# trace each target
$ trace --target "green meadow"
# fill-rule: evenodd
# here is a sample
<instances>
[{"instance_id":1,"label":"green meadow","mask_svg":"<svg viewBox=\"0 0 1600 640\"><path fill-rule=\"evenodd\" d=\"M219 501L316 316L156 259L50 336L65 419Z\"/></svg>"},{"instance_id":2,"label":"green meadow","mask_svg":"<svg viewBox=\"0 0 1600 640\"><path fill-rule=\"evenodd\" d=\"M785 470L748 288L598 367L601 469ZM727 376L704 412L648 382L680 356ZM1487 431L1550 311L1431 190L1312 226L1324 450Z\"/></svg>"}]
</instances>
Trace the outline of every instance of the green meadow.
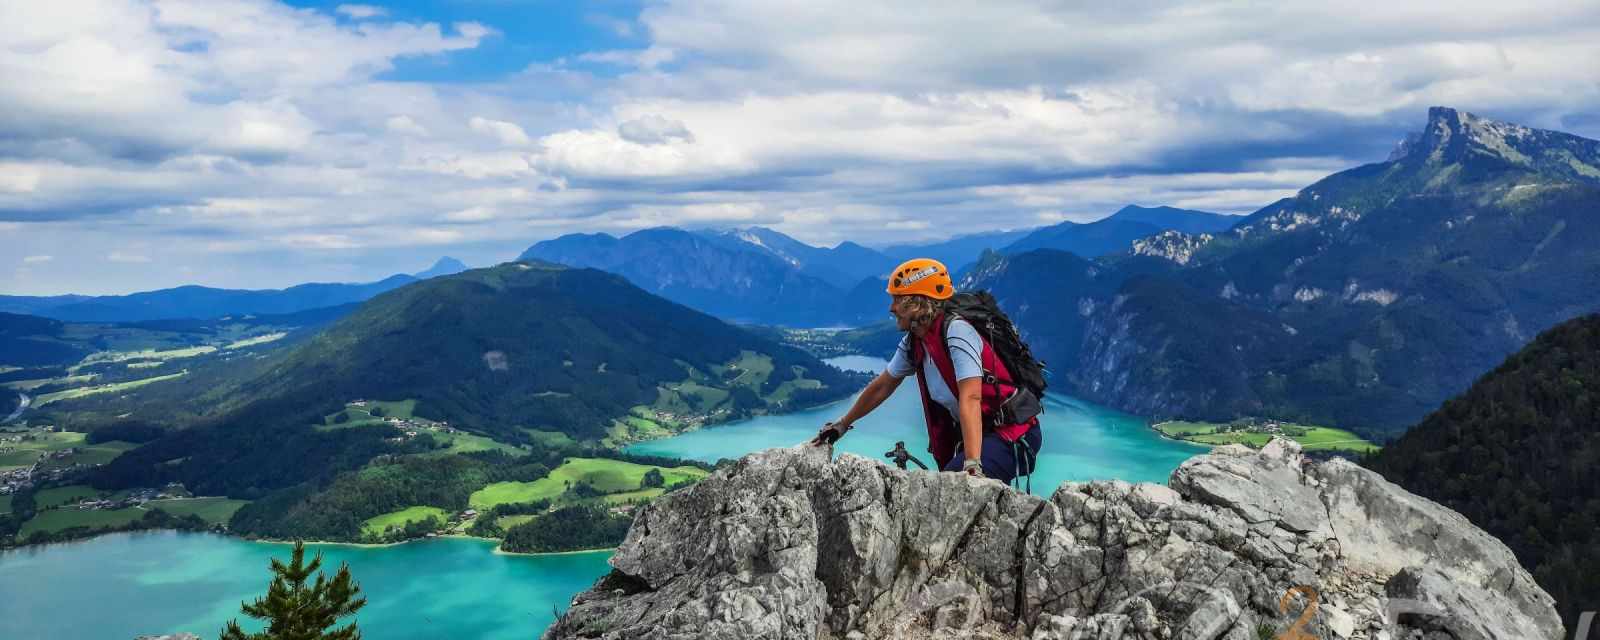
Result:
<instances>
[{"instance_id":1,"label":"green meadow","mask_svg":"<svg viewBox=\"0 0 1600 640\"><path fill-rule=\"evenodd\" d=\"M572 484L587 482L602 494L618 494L640 491L640 484L645 473L652 468L659 468L667 485L686 480L697 480L706 476L707 472L697 467L685 466L670 468L656 467L608 459L570 458L546 477L532 482L503 482L491 484L472 494L469 501L473 508L483 511L499 504L529 502L541 499L556 500Z\"/></svg>"},{"instance_id":2,"label":"green meadow","mask_svg":"<svg viewBox=\"0 0 1600 640\"><path fill-rule=\"evenodd\" d=\"M195 515L211 524L225 524L238 509L249 503L249 501L215 497L188 498L153 500L146 503L146 508L157 508L176 516Z\"/></svg>"},{"instance_id":3,"label":"green meadow","mask_svg":"<svg viewBox=\"0 0 1600 640\"><path fill-rule=\"evenodd\" d=\"M23 524L18 537L24 539L36 531L47 531L52 533L75 527L103 528L121 526L137 521L148 512L137 508L128 508L113 510L81 510L74 508L57 508L38 512L35 516Z\"/></svg>"},{"instance_id":4,"label":"green meadow","mask_svg":"<svg viewBox=\"0 0 1600 640\"><path fill-rule=\"evenodd\" d=\"M431 517L438 519L441 523L448 522L451 513L443 509L429 506L413 506L404 509L384 514L367 519L363 524L362 529L363 534L376 537L381 535L390 527L401 528L410 522L420 522Z\"/></svg>"},{"instance_id":5,"label":"green meadow","mask_svg":"<svg viewBox=\"0 0 1600 640\"><path fill-rule=\"evenodd\" d=\"M1217 423L1186 421L1168 421L1153 426L1169 437L1197 443L1216 446L1230 444L1242 444L1255 448L1263 447L1274 436L1264 433L1234 431L1230 432L1220 431L1225 425ZM1334 428L1290 423L1282 423L1286 433L1307 451L1324 450L1336 450L1363 453L1377 451L1380 447L1348 431Z\"/></svg>"}]
</instances>

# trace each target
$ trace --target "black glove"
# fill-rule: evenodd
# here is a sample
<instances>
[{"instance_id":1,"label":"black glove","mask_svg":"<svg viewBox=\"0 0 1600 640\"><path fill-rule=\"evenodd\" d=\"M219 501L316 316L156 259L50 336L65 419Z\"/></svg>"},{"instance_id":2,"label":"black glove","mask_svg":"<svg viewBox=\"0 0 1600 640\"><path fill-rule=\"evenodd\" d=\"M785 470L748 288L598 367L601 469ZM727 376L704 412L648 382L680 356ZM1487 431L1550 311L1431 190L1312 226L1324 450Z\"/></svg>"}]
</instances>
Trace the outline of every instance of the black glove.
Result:
<instances>
[{"instance_id":1,"label":"black glove","mask_svg":"<svg viewBox=\"0 0 1600 640\"><path fill-rule=\"evenodd\" d=\"M811 442L812 445L830 445L834 443L853 427L851 425L829 422L820 430L815 438Z\"/></svg>"}]
</instances>

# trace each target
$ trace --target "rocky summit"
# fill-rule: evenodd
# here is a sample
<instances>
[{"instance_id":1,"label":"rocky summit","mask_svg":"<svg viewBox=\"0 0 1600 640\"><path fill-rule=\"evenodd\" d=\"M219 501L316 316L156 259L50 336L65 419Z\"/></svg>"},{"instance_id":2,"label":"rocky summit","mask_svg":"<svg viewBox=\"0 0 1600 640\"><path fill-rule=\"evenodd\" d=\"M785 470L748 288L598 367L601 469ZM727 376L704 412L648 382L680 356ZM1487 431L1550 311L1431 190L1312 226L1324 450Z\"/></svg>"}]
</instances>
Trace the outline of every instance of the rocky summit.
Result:
<instances>
[{"instance_id":1,"label":"rocky summit","mask_svg":"<svg viewBox=\"0 0 1600 640\"><path fill-rule=\"evenodd\" d=\"M1410 493L1347 461L1311 462L1292 441L1275 440L1260 451L1229 445L1183 463L1166 486L1115 481L1063 484L1048 499L959 474L900 471L870 459L807 446L758 452L644 508L612 560L613 571L576 598L544 638L1068 638L1229 639L1303 638L1558 639L1565 634L1550 596L1537 586L1504 545L1445 507Z\"/></svg>"}]
</instances>

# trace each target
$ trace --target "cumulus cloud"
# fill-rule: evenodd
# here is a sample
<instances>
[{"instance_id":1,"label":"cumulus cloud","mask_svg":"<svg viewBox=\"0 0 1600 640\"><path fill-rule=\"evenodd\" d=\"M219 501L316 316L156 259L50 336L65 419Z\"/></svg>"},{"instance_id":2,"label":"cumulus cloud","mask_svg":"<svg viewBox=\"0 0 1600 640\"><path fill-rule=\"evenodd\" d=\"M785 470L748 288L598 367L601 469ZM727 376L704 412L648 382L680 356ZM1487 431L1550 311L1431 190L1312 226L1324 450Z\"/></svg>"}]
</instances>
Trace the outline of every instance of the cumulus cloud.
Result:
<instances>
[{"instance_id":1,"label":"cumulus cloud","mask_svg":"<svg viewBox=\"0 0 1600 640\"><path fill-rule=\"evenodd\" d=\"M575 130L552 134L541 139L541 165L553 173L600 180L626 178L702 178L744 173L755 169L754 164L731 145L684 145L640 144L623 138L619 133L599 130L579 131Z\"/></svg>"},{"instance_id":2,"label":"cumulus cloud","mask_svg":"<svg viewBox=\"0 0 1600 640\"><path fill-rule=\"evenodd\" d=\"M336 12L350 17L354 19L364 19L378 17L387 15L387 10L381 7L371 5L357 4L343 4L336 7Z\"/></svg>"},{"instance_id":3,"label":"cumulus cloud","mask_svg":"<svg viewBox=\"0 0 1600 640\"><path fill-rule=\"evenodd\" d=\"M1361 8L1304 1L1245 7L1231 3L1064 5L1005 0L958 7L898 0L870 4L659 0L632 16L580 16L585 24L622 40L601 50L530 62L525 70L497 79L443 83L391 80L402 60L445 64L500 33L464 9L443 24L398 20L374 5L302 10L275 0L85 0L81 3L0 3L0 212L0 252L120 261L115 274L0 274L0 291L54 292L135 286L137 259L196 266L216 284L260 286L383 276L422 247L492 263L552 234L663 225L765 225L814 243L907 241L1105 216L1128 202L1247 213L1334 171L1382 158L1392 142L1421 126L1426 107L1439 103L1525 124L1600 136L1600 69L1573 61L1600 59L1600 4L1543 0L1515 5L1475 0L1449 7L1396 3Z\"/></svg>"},{"instance_id":4,"label":"cumulus cloud","mask_svg":"<svg viewBox=\"0 0 1600 640\"><path fill-rule=\"evenodd\" d=\"M621 123L618 127L618 135L625 140L641 145L662 144L677 141L693 143L693 135L681 121L668 119L662 116L650 114Z\"/></svg>"},{"instance_id":5,"label":"cumulus cloud","mask_svg":"<svg viewBox=\"0 0 1600 640\"><path fill-rule=\"evenodd\" d=\"M652 46L644 49L626 50L616 50L585 53L577 57L581 61L627 67L632 67L644 70L653 70L674 60L678 54L678 50L673 48Z\"/></svg>"},{"instance_id":6,"label":"cumulus cloud","mask_svg":"<svg viewBox=\"0 0 1600 640\"><path fill-rule=\"evenodd\" d=\"M503 144L513 146L527 146L531 141L525 130L517 124L475 116L469 120L469 125L472 130L492 136L497 139Z\"/></svg>"},{"instance_id":7,"label":"cumulus cloud","mask_svg":"<svg viewBox=\"0 0 1600 640\"><path fill-rule=\"evenodd\" d=\"M389 131L405 135L423 137L429 135L427 129L408 116L402 115L398 115L388 118L385 122L385 126Z\"/></svg>"}]
</instances>

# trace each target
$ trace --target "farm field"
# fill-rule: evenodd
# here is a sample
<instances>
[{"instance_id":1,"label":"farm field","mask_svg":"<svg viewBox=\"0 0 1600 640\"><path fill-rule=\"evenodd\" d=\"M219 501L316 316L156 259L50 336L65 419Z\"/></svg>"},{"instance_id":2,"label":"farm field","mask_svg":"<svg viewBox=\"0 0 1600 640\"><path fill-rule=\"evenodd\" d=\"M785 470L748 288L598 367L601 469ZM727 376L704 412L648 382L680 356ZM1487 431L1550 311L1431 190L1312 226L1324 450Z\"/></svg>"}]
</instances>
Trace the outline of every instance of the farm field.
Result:
<instances>
[{"instance_id":1,"label":"farm field","mask_svg":"<svg viewBox=\"0 0 1600 640\"><path fill-rule=\"evenodd\" d=\"M135 508L129 508L113 510L81 510L74 508L61 508L42 511L22 525L19 536L24 539L36 531L55 532L78 526L95 528L121 526L138 520L146 514L146 510Z\"/></svg>"},{"instance_id":2,"label":"farm field","mask_svg":"<svg viewBox=\"0 0 1600 640\"><path fill-rule=\"evenodd\" d=\"M516 515L502 516L496 521L496 525L505 530L531 521L538 516L531 514L525 514L523 515Z\"/></svg>"},{"instance_id":3,"label":"farm field","mask_svg":"<svg viewBox=\"0 0 1600 640\"><path fill-rule=\"evenodd\" d=\"M151 349L134 351L111 351L92 354L84 359L78 366L105 362L121 362L131 360L167 360L194 357L211 353L218 350L213 346L196 346L192 347L160 351Z\"/></svg>"},{"instance_id":4,"label":"farm field","mask_svg":"<svg viewBox=\"0 0 1600 640\"><path fill-rule=\"evenodd\" d=\"M362 531L364 535L379 536L390 527L403 528L408 522L419 521L432 517L443 523L449 521L450 513L443 509L429 506L415 506L367 519L363 524Z\"/></svg>"},{"instance_id":5,"label":"farm field","mask_svg":"<svg viewBox=\"0 0 1600 640\"><path fill-rule=\"evenodd\" d=\"M389 417L407 419L412 418L416 403L415 399L407 399L398 401L381 401L371 400L365 401L365 406L347 406L342 411L324 416L324 426L347 427L378 423ZM334 420L341 414L348 415L348 422L338 423ZM380 410L381 416L372 414L374 409Z\"/></svg>"},{"instance_id":6,"label":"farm field","mask_svg":"<svg viewBox=\"0 0 1600 640\"><path fill-rule=\"evenodd\" d=\"M487 437L468 433L451 433L427 431L435 440L447 443L449 447L425 453L420 455L435 456L489 450L498 450L511 454L519 455L527 453L515 445L499 442Z\"/></svg>"},{"instance_id":7,"label":"farm field","mask_svg":"<svg viewBox=\"0 0 1600 640\"><path fill-rule=\"evenodd\" d=\"M4 383L0 386L19 391L30 391L36 388L50 384L77 384L91 382L99 374L83 374L81 375L73 375L51 378L23 380Z\"/></svg>"},{"instance_id":8,"label":"farm field","mask_svg":"<svg viewBox=\"0 0 1600 640\"><path fill-rule=\"evenodd\" d=\"M249 501L215 497L206 497L202 498L186 498L153 500L146 503L146 508L158 508L175 516L195 515L211 524L225 524L239 508L249 503Z\"/></svg>"},{"instance_id":9,"label":"farm field","mask_svg":"<svg viewBox=\"0 0 1600 640\"><path fill-rule=\"evenodd\" d=\"M1169 437L1197 443L1210 445L1243 444L1257 449L1270 441L1272 435L1266 433L1248 432L1224 432L1220 429L1226 425L1215 423L1184 421L1168 421L1153 426ZM1284 430L1307 451L1326 450L1337 450L1359 453L1374 452L1382 448L1348 431L1329 427L1283 423Z\"/></svg>"},{"instance_id":10,"label":"farm field","mask_svg":"<svg viewBox=\"0 0 1600 640\"><path fill-rule=\"evenodd\" d=\"M39 430L28 431L33 439L16 442L7 442L2 446L14 449L0 454L0 471L30 466L36 462L42 453L49 453L83 445L86 434L70 432L47 432ZM13 432L5 435L10 436L18 435Z\"/></svg>"},{"instance_id":11,"label":"farm field","mask_svg":"<svg viewBox=\"0 0 1600 640\"><path fill-rule=\"evenodd\" d=\"M81 397L94 394L106 393L130 390L136 388L157 382L174 379L186 375L186 371L178 373L112 384L75 388L41 395L35 401L34 406L40 407L57 401Z\"/></svg>"},{"instance_id":12,"label":"farm field","mask_svg":"<svg viewBox=\"0 0 1600 640\"><path fill-rule=\"evenodd\" d=\"M542 430L529 428L525 428L522 430L542 445L548 447L558 447L576 444L575 440L567 434L557 431Z\"/></svg>"},{"instance_id":13,"label":"farm field","mask_svg":"<svg viewBox=\"0 0 1600 640\"><path fill-rule=\"evenodd\" d=\"M721 374L731 368L739 373L729 381L729 384L734 384L759 387L773 371L774 366L770 357L750 351L742 351L738 360L728 367L717 373Z\"/></svg>"},{"instance_id":14,"label":"farm field","mask_svg":"<svg viewBox=\"0 0 1600 640\"><path fill-rule=\"evenodd\" d=\"M42 468L49 469L65 467L77 464L97 465L106 464L126 451L137 447L138 444L120 441L111 441L90 445L79 445L79 450L67 458L47 460L42 464Z\"/></svg>"},{"instance_id":15,"label":"farm field","mask_svg":"<svg viewBox=\"0 0 1600 640\"><path fill-rule=\"evenodd\" d=\"M498 504L529 502L541 499L555 499L565 491L569 483L587 482L601 493L612 494L639 491L640 482L647 471L653 468L660 468L667 485L686 480L696 480L704 477L708 472L696 467L688 466L665 468L606 459L570 458L546 477L532 482L502 482L492 484L472 494L469 501L473 509L484 511Z\"/></svg>"},{"instance_id":16,"label":"farm field","mask_svg":"<svg viewBox=\"0 0 1600 640\"><path fill-rule=\"evenodd\" d=\"M35 502L38 509L43 510L76 503L86 498L98 497L100 492L86 485L69 485L69 486L40 490L35 495Z\"/></svg>"},{"instance_id":17,"label":"farm field","mask_svg":"<svg viewBox=\"0 0 1600 640\"><path fill-rule=\"evenodd\" d=\"M277 332L240 340L234 342L225 346L224 350L233 350L273 342L281 339L288 335L286 332Z\"/></svg>"}]
</instances>

